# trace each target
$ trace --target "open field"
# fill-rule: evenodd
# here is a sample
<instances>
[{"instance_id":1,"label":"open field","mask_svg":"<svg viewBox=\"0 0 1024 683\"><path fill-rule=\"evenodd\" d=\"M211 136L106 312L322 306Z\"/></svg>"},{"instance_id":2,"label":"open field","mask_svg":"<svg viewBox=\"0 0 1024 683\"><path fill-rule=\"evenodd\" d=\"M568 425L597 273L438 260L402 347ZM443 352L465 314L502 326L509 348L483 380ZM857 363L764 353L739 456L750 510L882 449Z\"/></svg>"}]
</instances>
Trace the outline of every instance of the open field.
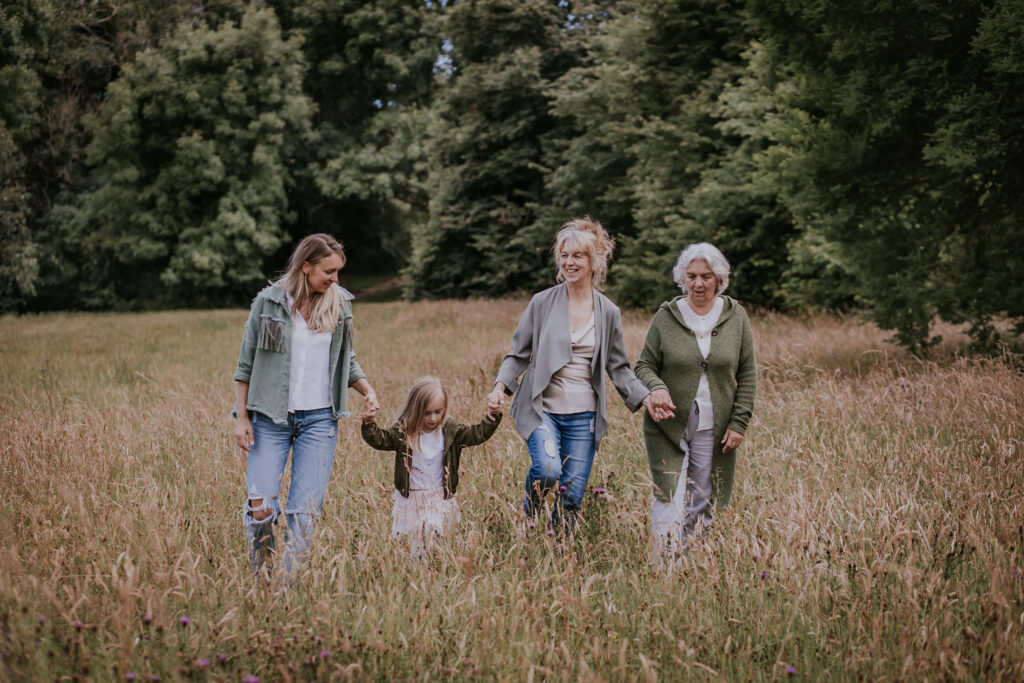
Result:
<instances>
[{"instance_id":1,"label":"open field","mask_svg":"<svg viewBox=\"0 0 1024 683\"><path fill-rule=\"evenodd\" d=\"M755 420L740 454L734 498L681 573L665 578L648 563L650 492L638 421L614 398L607 434L590 483L608 492L584 499L584 527L574 545L557 547L539 527L524 535L515 530L514 515L528 461L525 446L507 422L488 444L465 452L459 493L463 527L428 568L409 563L405 544L390 541L391 459L362 444L356 419L343 420L325 513L306 577L286 596L268 597L248 569L241 525L245 462L231 442L232 379L245 310L124 315L47 315L0 319L0 497L6 517L0 529L0 681L29 679L160 680L446 679L561 680L852 680L1024 680L1024 373L1018 356L964 359L954 354L955 333L935 361L909 359L872 326L834 319L753 316L761 378ZM462 421L475 420L525 300L366 304L356 306L356 349L380 396L385 420L394 417L413 378L430 371L446 379L454 400L449 412ZM647 314L624 315L630 355L635 358L646 330Z\"/></svg>"}]
</instances>

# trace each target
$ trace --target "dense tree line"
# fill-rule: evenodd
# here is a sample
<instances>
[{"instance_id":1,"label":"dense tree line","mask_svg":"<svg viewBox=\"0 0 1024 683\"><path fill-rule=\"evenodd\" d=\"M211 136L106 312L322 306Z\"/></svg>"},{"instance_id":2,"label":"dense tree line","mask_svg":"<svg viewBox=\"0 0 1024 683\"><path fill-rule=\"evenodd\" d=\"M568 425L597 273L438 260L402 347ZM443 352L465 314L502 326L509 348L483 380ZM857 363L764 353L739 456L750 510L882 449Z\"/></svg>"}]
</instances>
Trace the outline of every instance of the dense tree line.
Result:
<instances>
[{"instance_id":1,"label":"dense tree line","mask_svg":"<svg viewBox=\"0 0 1024 683\"><path fill-rule=\"evenodd\" d=\"M934 317L970 323L977 338L991 340L995 315L1024 322L1024 171L1024 6L1016 0L849 2L738 0L263 0L0 0L0 305L7 310L231 305L243 302L302 234L330 230L347 244L356 271L406 271L410 297L494 295L542 286L553 278L549 252L552 233L568 217L589 213L604 222L620 242L610 277L614 296L625 305L652 306L673 293L670 266L684 244L704 239L717 243L734 263L734 294L751 304L784 310L860 308L912 347L925 348Z\"/></svg>"}]
</instances>

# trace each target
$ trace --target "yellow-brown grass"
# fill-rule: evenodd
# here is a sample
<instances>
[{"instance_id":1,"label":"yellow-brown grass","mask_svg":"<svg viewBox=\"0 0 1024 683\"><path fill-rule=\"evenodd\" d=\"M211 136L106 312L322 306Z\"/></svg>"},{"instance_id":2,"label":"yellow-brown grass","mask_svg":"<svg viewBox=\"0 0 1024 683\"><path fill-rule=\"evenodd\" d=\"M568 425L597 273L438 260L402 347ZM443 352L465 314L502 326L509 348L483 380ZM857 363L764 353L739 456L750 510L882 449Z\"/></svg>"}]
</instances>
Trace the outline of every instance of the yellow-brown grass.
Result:
<instances>
[{"instance_id":1,"label":"yellow-brown grass","mask_svg":"<svg viewBox=\"0 0 1024 683\"><path fill-rule=\"evenodd\" d=\"M149 677L236 680L251 674L265 681L345 678L557 680L688 679L1024 680L1024 380L1019 357L961 358L953 333L938 360L915 360L885 343L883 332L851 320L754 315L761 380L755 419L741 452L734 498L682 571L667 578L649 567L650 489L638 418L614 399L609 428L590 481L608 493L586 496L580 538L560 547L539 526L525 534L514 525L528 456L509 422L485 445L465 452L459 497L464 523L426 567L409 561L405 544L390 540L391 459L361 443L356 418L344 419L323 518L307 573L288 594L273 594L249 571L241 528L245 462L231 442L232 379L245 311L112 315L43 315L0 320L0 504L0 680ZM413 379L429 372L444 378L453 398L450 413L462 421L477 420L524 300L366 304L356 308L356 349L384 405L383 421L394 418ZM630 357L636 357L646 329L646 313L624 315Z\"/></svg>"}]
</instances>

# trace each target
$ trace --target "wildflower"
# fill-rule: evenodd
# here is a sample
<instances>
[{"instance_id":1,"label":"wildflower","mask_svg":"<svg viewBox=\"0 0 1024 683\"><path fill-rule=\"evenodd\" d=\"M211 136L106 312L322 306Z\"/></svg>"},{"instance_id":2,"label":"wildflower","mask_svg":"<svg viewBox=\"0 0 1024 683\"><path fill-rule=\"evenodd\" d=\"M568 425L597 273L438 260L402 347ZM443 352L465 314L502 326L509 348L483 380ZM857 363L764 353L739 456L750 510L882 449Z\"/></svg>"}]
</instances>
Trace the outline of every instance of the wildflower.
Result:
<instances>
[{"instance_id":1,"label":"wildflower","mask_svg":"<svg viewBox=\"0 0 1024 683\"><path fill-rule=\"evenodd\" d=\"M74 625L75 630L80 632L84 626L80 621L76 621Z\"/></svg>"},{"instance_id":2,"label":"wildflower","mask_svg":"<svg viewBox=\"0 0 1024 683\"><path fill-rule=\"evenodd\" d=\"M132 672L127 672L125 675L125 680L132 681L136 680L138 678L137 677L136 673Z\"/></svg>"},{"instance_id":3,"label":"wildflower","mask_svg":"<svg viewBox=\"0 0 1024 683\"><path fill-rule=\"evenodd\" d=\"M208 659L204 658L197 660L197 664L200 668L204 669L209 667L210 663Z\"/></svg>"},{"instance_id":4,"label":"wildflower","mask_svg":"<svg viewBox=\"0 0 1024 683\"><path fill-rule=\"evenodd\" d=\"M187 616L182 615L179 619L179 623L183 626L187 626L191 623L191 619Z\"/></svg>"},{"instance_id":5,"label":"wildflower","mask_svg":"<svg viewBox=\"0 0 1024 683\"><path fill-rule=\"evenodd\" d=\"M552 529L548 529L547 531L547 535L552 536L554 535L554 531Z\"/></svg>"},{"instance_id":6,"label":"wildflower","mask_svg":"<svg viewBox=\"0 0 1024 683\"><path fill-rule=\"evenodd\" d=\"M788 665L785 670L787 675L795 675L797 672L797 668L791 665Z\"/></svg>"},{"instance_id":7,"label":"wildflower","mask_svg":"<svg viewBox=\"0 0 1024 683\"><path fill-rule=\"evenodd\" d=\"M260 683L260 679L256 676L252 675L246 675L241 678L241 683Z\"/></svg>"},{"instance_id":8,"label":"wildflower","mask_svg":"<svg viewBox=\"0 0 1024 683\"><path fill-rule=\"evenodd\" d=\"M763 570L760 574L760 578L762 579L766 578L766 572L764 571Z\"/></svg>"},{"instance_id":9,"label":"wildflower","mask_svg":"<svg viewBox=\"0 0 1024 683\"><path fill-rule=\"evenodd\" d=\"M606 493L606 489L602 487L597 487L592 490L595 495L602 495Z\"/></svg>"},{"instance_id":10,"label":"wildflower","mask_svg":"<svg viewBox=\"0 0 1024 683\"><path fill-rule=\"evenodd\" d=\"M331 652L325 649L324 649L319 652L319 654L320 658L325 660L331 657Z\"/></svg>"},{"instance_id":11,"label":"wildflower","mask_svg":"<svg viewBox=\"0 0 1024 683\"><path fill-rule=\"evenodd\" d=\"M559 491L563 492L567 490L567 486L563 485L562 484L559 488Z\"/></svg>"},{"instance_id":12,"label":"wildflower","mask_svg":"<svg viewBox=\"0 0 1024 683\"><path fill-rule=\"evenodd\" d=\"M145 624L149 624L153 621L153 617L152 614L147 614L143 616L143 620Z\"/></svg>"},{"instance_id":13,"label":"wildflower","mask_svg":"<svg viewBox=\"0 0 1024 683\"><path fill-rule=\"evenodd\" d=\"M534 528L535 526L535 522L531 521L528 524L528 528Z\"/></svg>"},{"instance_id":14,"label":"wildflower","mask_svg":"<svg viewBox=\"0 0 1024 683\"><path fill-rule=\"evenodd\" d=\"M151 674L149 678L149 680L153 683L159 682L161 679L159 675L157 674Z\"/></svg>"},{"instance_id":15,"label":"wildflower","mask_svg":"<svg viewBox=\"0 0 1024 683\"><path fill-rule=\"evenodd\" d=\"M227 660L227 655L226 655L222 653L217 653L216 658L217 662L221 664L225 663Z\"/></svg>"},{"instance_id":16,"label":"wildflower","mask_svg":"<svg viewBox=\"0 0 1024 683\"><path fill-rule=\"evenodd\" d=\"M38 619L40 624L44 623L48 620L47 619L45 615L39 615L39 617Z\"/></svg>"}]
</instances>

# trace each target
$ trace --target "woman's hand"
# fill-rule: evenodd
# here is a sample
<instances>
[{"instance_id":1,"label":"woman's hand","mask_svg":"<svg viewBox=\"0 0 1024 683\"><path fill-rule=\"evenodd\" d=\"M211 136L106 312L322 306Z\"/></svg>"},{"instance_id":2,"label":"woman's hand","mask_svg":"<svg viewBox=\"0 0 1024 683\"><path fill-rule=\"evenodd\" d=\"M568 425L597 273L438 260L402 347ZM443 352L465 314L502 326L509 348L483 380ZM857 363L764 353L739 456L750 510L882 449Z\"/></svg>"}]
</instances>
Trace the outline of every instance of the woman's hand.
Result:
<instances>
[{"instance_id":1,"label":"woman's hand","mask_svg":"<svg viewBox=\"0 0 1024 683\"><path fill-rule=\"evenodd\" d=\"M377 397L374 391L370 390L364 395L364 405L361 414L361 418L364 423L370 423L374 421L379 411L380 407Z\"/></svg>"},{"instance_id":2,"label":"woman's hand","mask_svg":"<svg viewBox=\"0 0 1024 683\"><path fill-rule=\"evenodd\" d=\"M247 415L242 415L240 412L235 419L235 440L237 445L246 453L250 452L254 444L254 434L251 421Z\"/></svg>"},{"instance_id":3,"label":"woman's hand","mask_svg":"<svg viewBox=\"0 0 1024 683\"><path fill-rule=\"evenodd\" d=\"M656 422L674 417L676 407L672 401L669 392L665 389L655 389L643 400L643 404L647 409L652 419Z\"/></svg>"},{"instance_id":4,"label":"woman's hand","mask_svg":"<svg viewBox=\"0 0 1024 683\"><path fill-rule=\"evenodd\" d=\"M723 453L726 453L738 447L745 437L731 429L727 429L721 442L723 445Z\"/></svg>"},{"instance_id":5,"label":"woman's hand","mask_svg":"<svg viewBox=\"0 0 1024 683\"><path fill-rule=\"evenodd\" d=\"M486 396L487 410L488 415L495 416L501 413L504 403L506 394L505 393L506 388L503 382L497 382L494 389Z\"/></svg>"}]
</instances>

